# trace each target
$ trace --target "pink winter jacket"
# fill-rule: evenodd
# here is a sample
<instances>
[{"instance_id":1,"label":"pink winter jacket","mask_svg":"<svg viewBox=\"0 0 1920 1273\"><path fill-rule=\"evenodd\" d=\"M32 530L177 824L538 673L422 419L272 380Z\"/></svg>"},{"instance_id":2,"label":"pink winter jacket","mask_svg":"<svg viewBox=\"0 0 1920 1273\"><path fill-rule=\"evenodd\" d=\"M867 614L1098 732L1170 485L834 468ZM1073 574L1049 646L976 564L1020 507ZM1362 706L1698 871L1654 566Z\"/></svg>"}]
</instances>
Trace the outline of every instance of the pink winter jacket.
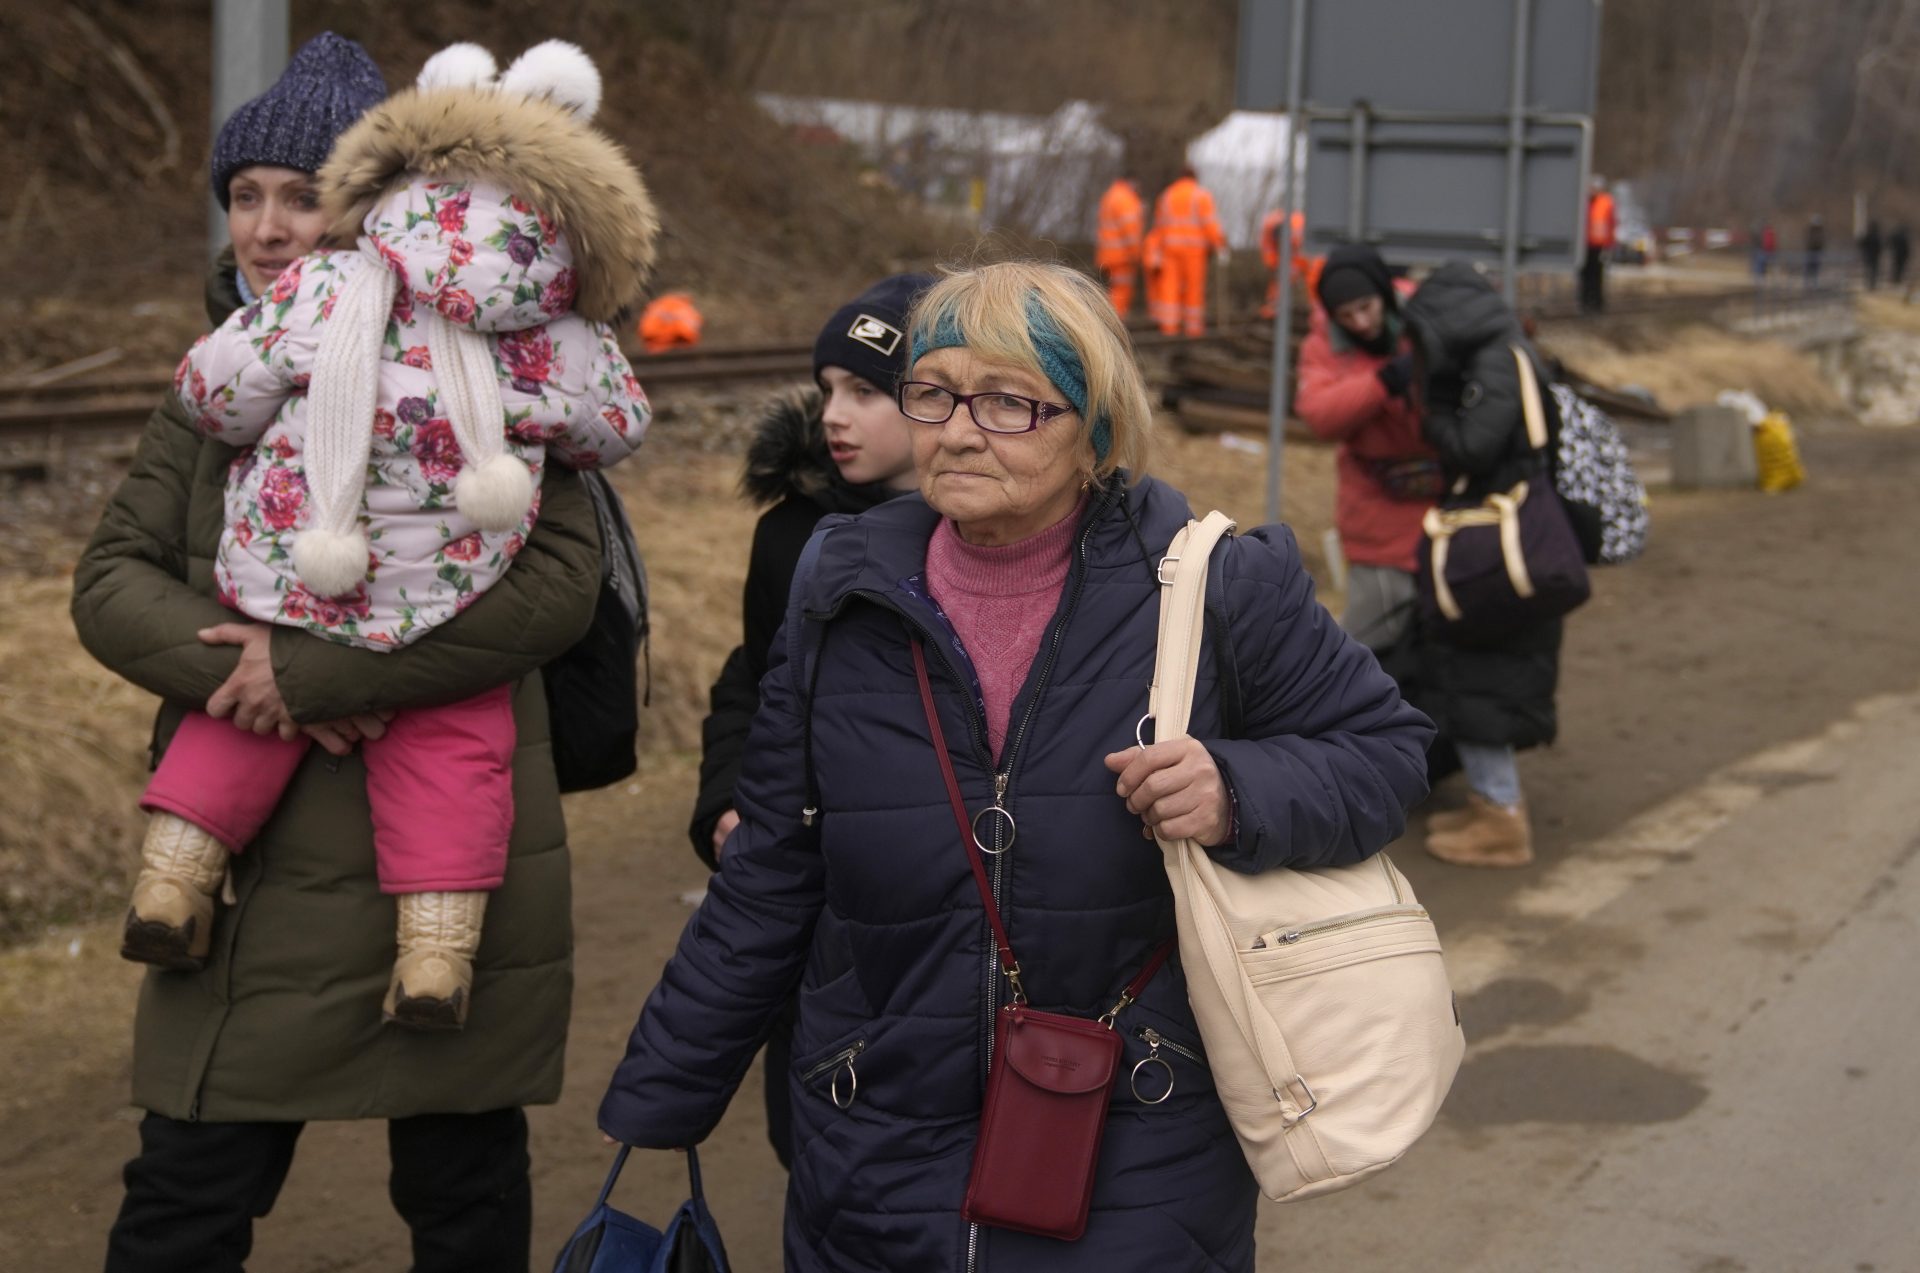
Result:
<instances>
[{"instance_id":1,"label":"pink winter jacket","mask_svg":"<svg viewBox=\"0 0 1920 1273\"><path fill-rule=\"evenodd\" d=\"M549 219L500 187L477 182L415 181L375 206L356 249L317 252L292 264L265 295L194 345L176 373L175 388L203 434L248 449L229 472L216 580L222 602L257 620L294 626L350 644L380 649L410 643L461 611L506 571L538 516L538 480L548 457L582 470L618 461L638 448L651 418L648 402L611 329L572 312L576 281L571 248ZM367 581L343 597L322 598L303 586L291 563L291 540L307 523L307 492L302 459L307 433L306 387L335 294L357 270L379 267L380 260L401 279L382 352L363 515L372 553ZM521 525L496 534L480 530L451 504L462 461L415 312L430 305L449 321L493 336L509 452L528 464L537 486Z\"/></svg>"}]
</instances>

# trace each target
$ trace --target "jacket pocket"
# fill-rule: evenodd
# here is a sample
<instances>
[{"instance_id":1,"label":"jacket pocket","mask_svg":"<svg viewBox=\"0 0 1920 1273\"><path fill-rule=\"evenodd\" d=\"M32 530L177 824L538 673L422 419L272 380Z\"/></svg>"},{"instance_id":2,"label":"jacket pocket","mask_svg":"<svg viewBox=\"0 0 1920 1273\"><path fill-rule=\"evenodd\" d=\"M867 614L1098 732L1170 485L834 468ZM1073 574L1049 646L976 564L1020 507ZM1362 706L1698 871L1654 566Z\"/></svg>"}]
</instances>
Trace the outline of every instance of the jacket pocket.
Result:
<instances>
[{"instance_id":1,"label":"jacket pocket","mask_svg":"<svg viewBox=\"0 0 1920 1273\"><path fill-rule=\"evenodd\" d=\"M799 1082L802 1087L823 1095L842 1111L851 1108L857 1098L858 1090L857 1061L867 1048L866 1040L861 1037L799 1070Z\"/></svg>"}]
</instances>

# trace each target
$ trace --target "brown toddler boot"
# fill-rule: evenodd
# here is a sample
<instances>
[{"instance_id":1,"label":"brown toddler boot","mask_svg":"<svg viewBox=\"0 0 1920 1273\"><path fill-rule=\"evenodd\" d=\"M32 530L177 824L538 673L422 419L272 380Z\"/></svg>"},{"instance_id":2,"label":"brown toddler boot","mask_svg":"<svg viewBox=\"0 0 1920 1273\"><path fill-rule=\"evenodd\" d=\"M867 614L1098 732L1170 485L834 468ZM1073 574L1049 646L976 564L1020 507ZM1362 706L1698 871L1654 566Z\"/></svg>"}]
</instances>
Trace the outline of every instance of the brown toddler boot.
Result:
<instances>
[{"instance_id":1,"label":"brown toddler boot","mask_svg":"<svg viewBox=\"0 0 1920 1273\"><path fill-rule=\"evenodd\" d=\"M473 982L472 961L477 951L488 894L480 891L446 891L398 895L398 955L383 1008L383 1019L409 1028L427 1030L459 1030L465 1025Z\"/></svg>"},{"instance_id":2,"label":"brown toddler boot","mask_svg":"<svg viewBox=\"0 0 1920 1273\"><path fill-rule=\"evenodd\" d=\"M1460 819L1434 828L1434 819L1430 819L1426 848L1428 854L1451 864L1471 867L1512 868L1524 867L1533 861L1529 818L1524 803L1509 810L1474 793L1469 795L1468 805Z\"/></svg>"},{"instance_id":3,"label":"brown toddler boot","mask_svg":"<svg viewBox=\"0 0 1920 1273\"><path fill-rule=\"evenodd\" d=\"M171 970L191 971L203 968L209 954L215 897L226 877L230 850L206 831L176 815L158 811L151 816L142 849L143 866L137 878L123 929L122 958Z\"/></svg>"}]
</instances>

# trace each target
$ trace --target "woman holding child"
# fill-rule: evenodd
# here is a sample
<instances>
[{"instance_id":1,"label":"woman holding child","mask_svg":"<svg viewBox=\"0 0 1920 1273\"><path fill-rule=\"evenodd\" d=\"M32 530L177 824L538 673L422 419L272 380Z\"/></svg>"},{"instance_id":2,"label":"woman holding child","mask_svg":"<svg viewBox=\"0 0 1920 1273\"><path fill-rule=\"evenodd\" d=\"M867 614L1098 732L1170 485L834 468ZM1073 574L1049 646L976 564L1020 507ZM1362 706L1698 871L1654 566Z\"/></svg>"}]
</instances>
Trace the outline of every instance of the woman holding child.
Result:
<instances>
[{"instance_id":1,"label":"woman holding child","mask_svg":"<svg viewBox=\"0 0 1920 1273\"><path fill-rule=\"evenodd\" d=\"M599 588L599 529L581 480L539 456L550 440L508 439L508 451L532 473L521 515L530 533L500 532L502 566L434 615L434 628L415 642L399 627L391 650L357 648L242 607L230 586L249 523L232 515L234 493L265 460L207 427L218 401L183 406L200 391L189 379L159 407L76 572L73 617L82 641L103 663L164 699L153 742L157 761L193 710L250 734L310 739L244 844L195 864L175 855L167 887L198 892L175 964L148 972L136 1018L132 1097L147 1113L108 1251L109 1270L229 1270L243 1267L255 1220L271 1208L306 1120L388 1119L393 1203L411 1229L416 1270L523 1270L528 1268L531 1206L524 1106L558 1099L572 985L568 858L538 668L570 647L591 620ZM380 105L386 86L360 46L326 33L301 48L278 83L235 113L216 138L212 178L235 241L208 284L209 317L225 341L301 298L277 294L295 262L338 262L361 229L340 219L372 172L385 213L421 192L375 143L423 117L421 94L483 86L484 115L438 115L552 142L568 100L507 108L465 55L455 75ZM497 886L485 892L484 938L470 955L456 1029L418 1031L395 1019L396 888L383 888L364 751L417 710L492 696L505 699L506 837ZM452 325L481 328L440 289L405 276L392 304L430 306ZM613 252L637 231L630 222L566 223L555 229ZM315 180L338 139L369 109L383 113L382 134L356 129L323 183ZM637 284L635 272L576 259L607 310L609 277ZM406 491L367 489L375 532ZM644 401L621 400L612 430L644 431ZM438 179L511 187L513 173L455 171ZM459 530L464 511L430 491L439 522ZM285 376L276 391L291 403L308 397L305 376ZM151 959L129 923L128 956ZM232 404L260 385L241 372ZM385 378L403 355L378 359ZM379 563L366 574L377 602Z\"/></svg>"}]
</instances>

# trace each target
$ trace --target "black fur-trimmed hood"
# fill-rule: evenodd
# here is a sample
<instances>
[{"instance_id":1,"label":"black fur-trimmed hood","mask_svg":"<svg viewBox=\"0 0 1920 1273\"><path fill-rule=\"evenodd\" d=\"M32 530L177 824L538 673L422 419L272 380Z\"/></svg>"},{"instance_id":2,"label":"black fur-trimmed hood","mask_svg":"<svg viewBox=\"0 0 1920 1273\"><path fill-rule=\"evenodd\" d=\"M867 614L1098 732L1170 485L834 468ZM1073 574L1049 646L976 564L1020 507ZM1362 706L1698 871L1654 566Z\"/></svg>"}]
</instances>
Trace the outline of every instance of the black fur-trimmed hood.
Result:
<instances>
[{"instance_id":1,"label":"black fur-trimmed hood","mask_svg":"<svg viewBox=\"0 0 1920 1273\"><path fill-rule=\"evenodd\" d=\"M742 492L756 505L769 505L794 495L813 502L829 513L859 513L885 500L893 493L880 484L851 486L841 476L828 451L823 427L824 395L818 387L809 385L785 390L768 401L756 426L741 481Z\"/></svg>"}]
</instances>

